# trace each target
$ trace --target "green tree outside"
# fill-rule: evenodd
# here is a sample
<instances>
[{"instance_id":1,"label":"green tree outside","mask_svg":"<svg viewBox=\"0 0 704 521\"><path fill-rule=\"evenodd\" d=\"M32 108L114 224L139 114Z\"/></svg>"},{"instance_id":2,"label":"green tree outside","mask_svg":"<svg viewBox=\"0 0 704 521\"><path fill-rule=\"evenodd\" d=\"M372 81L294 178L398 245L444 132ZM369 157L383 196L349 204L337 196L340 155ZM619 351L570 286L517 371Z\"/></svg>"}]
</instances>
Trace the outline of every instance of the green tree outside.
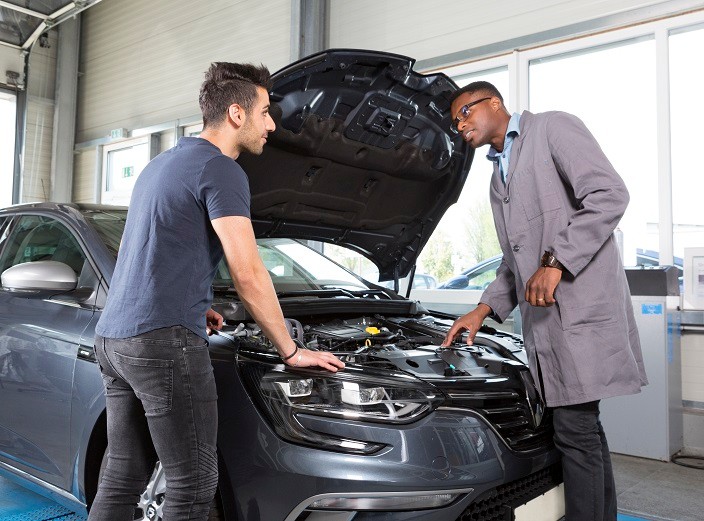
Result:
<instances>
[{"instance_id":1,"label":"green tree outside","mask_svg":"<svg viewBox=\"0 0 704 521\"><path fill-rule=\"evenodd\" d=\"M439 282L452 276L454 270L452 260L452 246L451 242L443 230L437 229L425 246L422 251L418 262L423 272L433 275ZM421 272L421 269L416 270Z\"/></svg>"}]
</instances>

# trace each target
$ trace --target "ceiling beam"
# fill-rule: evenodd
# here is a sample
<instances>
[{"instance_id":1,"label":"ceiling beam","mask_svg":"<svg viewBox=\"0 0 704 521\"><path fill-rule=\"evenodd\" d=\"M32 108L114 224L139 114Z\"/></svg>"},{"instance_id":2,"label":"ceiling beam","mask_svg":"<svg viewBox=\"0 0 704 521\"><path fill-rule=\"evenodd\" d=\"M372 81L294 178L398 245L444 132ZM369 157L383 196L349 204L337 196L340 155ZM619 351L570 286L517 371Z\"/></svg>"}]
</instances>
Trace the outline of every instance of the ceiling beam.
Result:
<instances>
[{"instance_id":1,"label":"ceiling beam","mask_svg":"<svg viewBox=\"0 0 704 521\"><path fill-rule=\"evenodd\" d=\"M42 21L29 37L23 42L19 46L5 42L0 42L1 44L22 50L28 50L43 32L76 15L102 0L75 0L69 3L57 10L49 14L45 14L23 7L13 4L4 0L0 0L0 6L20 13L40 19Z\"/></svg>"},{"instance_id":2,"label":"ceiling beam","mask_svg":"<svg viewBox=\"0 0 704 521\"><path fill-rule=\"evenodd\" d=\"M25 14L38 18L45 20L51 16L23 7L19 6L3 0L0 0L0 7L4 7Z\"/></svg>"}]
</instances>

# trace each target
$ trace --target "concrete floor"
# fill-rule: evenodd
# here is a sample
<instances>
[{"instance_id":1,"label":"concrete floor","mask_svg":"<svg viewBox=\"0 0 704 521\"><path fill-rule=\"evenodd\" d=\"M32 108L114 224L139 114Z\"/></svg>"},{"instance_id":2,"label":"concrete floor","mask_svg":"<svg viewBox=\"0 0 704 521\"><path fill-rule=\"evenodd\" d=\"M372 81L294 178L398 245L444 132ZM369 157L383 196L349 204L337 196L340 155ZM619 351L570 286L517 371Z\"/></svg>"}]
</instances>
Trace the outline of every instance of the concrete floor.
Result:
<instances>
[{"instance_id":1,"label":"concrete floor","mask_svg":"<svg viewBox=\"0 0 704 521\"><path fill-rule=\"evenodd\" d=\"M654 521L702 521L704 517L704 469L687 468L676 464L615 454L612 455L618 498L619 512Z\"/></svg>"},{"instance_id":2,"label":"concrete floor","mask_svg":"<svg viewBox=\"0 0 704 521\"><path fill-rule=\"evenodd\" d=\"M674 464L614 454L612 458L614 467L619 506L619 521L700 521L704 519L704 470L688 468ZM85 517L74 513L46 498L27 490L0 476L0 521L85 521Z\"/></svg>"}]
</instances>

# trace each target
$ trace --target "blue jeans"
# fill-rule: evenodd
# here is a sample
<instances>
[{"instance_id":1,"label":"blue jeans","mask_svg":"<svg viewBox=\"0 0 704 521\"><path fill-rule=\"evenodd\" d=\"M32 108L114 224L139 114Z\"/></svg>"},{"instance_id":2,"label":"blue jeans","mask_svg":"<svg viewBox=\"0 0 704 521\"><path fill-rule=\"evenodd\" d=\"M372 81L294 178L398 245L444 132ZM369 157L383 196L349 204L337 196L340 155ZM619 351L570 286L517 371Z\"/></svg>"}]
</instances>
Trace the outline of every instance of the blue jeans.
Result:
<instances>
[{"instance_id":1,"label":"blue jeans","mask_svg":"<svg viewBox=\"0 0 704 521\"><path fill-rule=\"evenodd\" d=\"M164 468L166 483L164 521L206 520L216 490L218 477L216 446L217 424L217 393L207 342L182 326L174 326L123 339L113 339L96 336L95 351L106 389L108 459L98 491L89 513L89 521L132 521L139 495L144 491L158 458Z\"/></svg>"},{"instance_id":2,"label":"blue jeans","mask_svg":"<svg viewBox=\"0 0 704 521\"><path fill-rule=\"evenodd\" d=\"M554 439L556 447L561 453L565 495L565 521L617 521L617 506L615 486L608 446L602 425L599 420L599 400L581 404L553 408Z\"/></svg>"}]
</instances>

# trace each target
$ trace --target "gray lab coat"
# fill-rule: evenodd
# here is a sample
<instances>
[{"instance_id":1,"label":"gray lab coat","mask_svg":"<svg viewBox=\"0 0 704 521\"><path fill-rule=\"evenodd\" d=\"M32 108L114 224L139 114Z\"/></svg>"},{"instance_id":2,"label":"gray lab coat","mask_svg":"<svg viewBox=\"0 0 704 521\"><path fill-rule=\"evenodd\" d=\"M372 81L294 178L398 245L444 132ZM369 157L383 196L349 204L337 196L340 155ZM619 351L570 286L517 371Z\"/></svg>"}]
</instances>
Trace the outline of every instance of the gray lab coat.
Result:
<instances>
[{"instance_id":1,"label":"gray lab coat","mask_svg":"<svg viewBox=\"0 0 704 521\"><path fill-rule=\"evenodd\" d=\"M513 143L506 185L501 180L496 166L490 189L490 200L503 257L495 279L479 300L491 307L497 320L503 321L517 304L521 308L525 345L533 378L538 382L538 362L541 367L544 399L550 407L575 404L638 392L647 383L628 285L613 233L628 204L629 196L624 183L584 124L574 116L560 112L533 114L525 110L520 118L520 133ZM525 301L525 284L539 267L541 254L550 249L566 269L555 293L557 304L550 307L533 307Z\"/></svg>"}]
</instances>

